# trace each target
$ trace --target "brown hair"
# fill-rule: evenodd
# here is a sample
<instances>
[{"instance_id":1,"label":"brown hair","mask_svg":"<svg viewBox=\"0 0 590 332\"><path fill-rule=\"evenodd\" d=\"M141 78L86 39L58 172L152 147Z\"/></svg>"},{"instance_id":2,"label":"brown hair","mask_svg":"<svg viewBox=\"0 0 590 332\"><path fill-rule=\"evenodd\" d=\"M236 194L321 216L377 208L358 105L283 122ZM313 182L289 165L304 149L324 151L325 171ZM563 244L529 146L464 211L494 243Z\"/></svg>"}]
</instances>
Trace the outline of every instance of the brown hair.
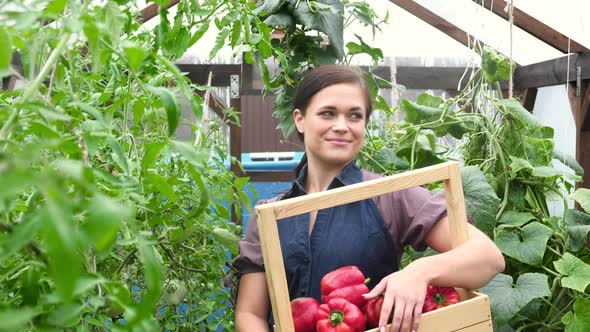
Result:
<instances>
[{"instance_id":1,"label":"brown hair","mask_svg":"<svg viewBox=\"0 0 590 332\"><path fill-rule=\"evenodd\" d=\"M323 65L307 73L299 84L294 94L293 103L294 110L299 109L304 116L306 110L313 96L320 91L325 88L332 85L345 83L356 84L361 88L365 97L366 118L368 119L372 112L372 98L362 70L357 67L352 67L341 65ZM300 138L303 139L303 135L298 133Z\"/></svg>"}]
</instances>

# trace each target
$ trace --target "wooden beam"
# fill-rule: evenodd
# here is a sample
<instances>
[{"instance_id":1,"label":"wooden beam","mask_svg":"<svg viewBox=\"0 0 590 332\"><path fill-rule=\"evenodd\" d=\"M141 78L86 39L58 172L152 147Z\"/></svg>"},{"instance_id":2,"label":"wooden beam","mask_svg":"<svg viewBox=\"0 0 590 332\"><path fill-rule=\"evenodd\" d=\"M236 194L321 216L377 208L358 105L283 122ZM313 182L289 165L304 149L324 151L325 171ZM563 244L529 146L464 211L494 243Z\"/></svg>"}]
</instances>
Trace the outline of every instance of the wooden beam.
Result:
<instances>
[{"instance_id":1,"label":"wooden beam","mask_svg":"<svg viewBox=\"0 0 590 332\"><path fill-rule=\"evenodd\" d=\"M431 25L460 43L466 47L471 48L469 41L474 42L472 41L479 40L474 36L469 34L455 25L413 0L388 0L391 2L412 14L427 23Z\"/></svg>"},{"instance_id":2,"label":"wooden beam","mask_svg":"<svg viewBox=\"0 0 590 332\"><path fill-rule=\"evenodd\" d=\"M523 95L523 107L529 111L531 114L533 111L534 107L538 90L537 88L529 88L524 90Z\"/></svg>"},{"instance_id":3,"label":"wooden beam","mask_svg":"<svg viewBox=\"0 0 590 332\"><path fill-rule=\"evenodd\" d=\"M514 85L516 89L522 89L555 85L577 81L577 67L580 67L582 80L590 78L590 51L584 53L567 55L559 58L516 68L514 74Z\"/></svg>"},{"instance_id":4,"label":"wooden beam","mask_svg":"<svg viewBox=\"0 0 590 332\"><path fill-rule=\"evenodd\" d=\"M211 84L213 86L230 86L230 75L241 75L241 64L176 64L181 71L187 73L187 77L194 83L200 85L206 85L208 81L209 72L213 73Z\"/></svg>"},{"instance_id":5,"label":"wooden beam","mask_svg":"<svg viewBox=\"0 0 590 332\"><path fill-rule=\"evenodd\" d=\"M155 3L154 3L147 6L140 11L141 19L142 19L142 23L145 23L159 14L159 5ZM164 7L169 8L179 3L180 0L170 0L168 4Z\"/></svg>"},{"instance_id":6,"label":"wooden beam","mask_svg":"<svg viewBox=\"0 0 590 332\"><path fill-rule=\"evenodd\" d=\"M585 175L581 187L586 188L590 188L590 151L587 146L590 146L590 131L586 131L582 130L582 126L588 113L587 103L585 99L590 95L590 79L582 81L580 87L573 83L569 83L568 95L576 127L576 159L583 169ZM581 92L579 96L577 90Z\"/></svg>"},{"instance_id":7,"label":"wooden beam","mask_svg":"<svg viewBox=\"0 0 590 332\"><path fill-rule=\"evenodd\" d=\"M570 38L568 48L568 36L564 35L523 11L514 6L513 9L513 19L514 25L551 46L559 50L564 53L571 53L586 52L590 51L589 49ZM483 0L483 5L487 9L499 16L509 21L508 1L504 0ZM482 4L479 0L475 3L482 5Z\"/></svg>"},{"instance_id":8,"label":"wooden beam","mask_svg":"<svg viewBox=\"0 0 590 332\"><path fill-rule=\"evenodd\" d=\"M223 101L220 100L215 93L211 91L207 100L208 102L207 106L216 113L216 115L225 120L225 116L226 116L224 111L228 108ZM195 90L194 92L199 95L204 99L205 99L206 91L202 90Z\"/></svg>"}]
</instances>

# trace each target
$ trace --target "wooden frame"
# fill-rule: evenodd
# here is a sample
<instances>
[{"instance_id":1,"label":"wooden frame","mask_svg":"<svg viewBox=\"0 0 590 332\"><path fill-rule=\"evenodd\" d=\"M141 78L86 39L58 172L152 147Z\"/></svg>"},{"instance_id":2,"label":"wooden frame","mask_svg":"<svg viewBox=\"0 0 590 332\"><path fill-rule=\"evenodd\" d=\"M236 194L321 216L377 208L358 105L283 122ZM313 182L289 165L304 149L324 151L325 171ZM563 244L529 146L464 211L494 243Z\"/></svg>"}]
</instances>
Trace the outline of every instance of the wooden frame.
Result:
<instances>
[{"instance_id":1,"label":"wooden frame","mask_svg":"<svg viewBox=\"0 0 590 332\"><path fill-rule=\"evenodd\" d=\"M267 204L260 205L255 208L266 274L276 331L287 332L294 331L290 302L277 224L277 220L309 212L341 205L439 181L444 181L448 216L450 223L450 228L452 247L456 247L468 239L467 221L460 170L457 162L447 162L441 164L343 187ZM418 332L460 331L487 332L492 331L490 304L487 296L476 292L459 289L462 299L460 303L422 315Z\"/></svg>"}]
</instances>

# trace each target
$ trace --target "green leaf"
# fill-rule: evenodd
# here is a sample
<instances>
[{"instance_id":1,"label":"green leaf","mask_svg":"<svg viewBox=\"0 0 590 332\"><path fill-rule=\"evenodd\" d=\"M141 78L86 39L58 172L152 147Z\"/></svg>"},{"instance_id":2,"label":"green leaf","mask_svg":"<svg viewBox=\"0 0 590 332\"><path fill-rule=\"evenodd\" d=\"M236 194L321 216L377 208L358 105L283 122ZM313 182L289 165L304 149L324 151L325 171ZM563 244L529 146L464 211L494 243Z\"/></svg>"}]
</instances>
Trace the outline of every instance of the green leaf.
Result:
<instances>
[{"instance_id":1,"label":"green leaf","mask_svg":"<svg viewBox=\"0 0 590 332\"><path fill-rule=\"evenodd\" d=\"M213 235L216 240L223 245L234 255L239 254L238 246L239 240L240 242L240 237L226 229L216 227L213 231Z\"/></svg>"},{"instance_id":2,"label":"green leaf","mask_svg":"<svg viewBox=\"0 0 590 332\"><path fill-rule=\"evenodd\" d=\"M166 178L156 174L152 173L147 173L146 179L149 183L156 187L162 194L166 196L166 199L173 203L177 203L178 197L174 191L174 189L168 182Z\"/></svg>"},{"instance_id":3,"label":"green leaf","mask_svg":"<svg viewBox=\"0 0 590 332\"><path fill-rule=\"evenodd\" d=\"M228 27L225 27L218 33L214 46L211 50L209 54L209 60L213 59L215 56L224 45L225 44L225 40L229 35L231 31Z\"/></svg>"},{"instance_id":4,"label":"green leaf","mask_svg":"<svg viewBox=\"0 0 590 332\"><path fill-rule=\"evenodd\" d=\"M22 306L17 309L5 308L0 308L0 321L1 323L0 330L7 331L23 331L24 325L28 323L38 314L37 308L23 307Z\"/></svg>"},{"instance_id":5,"label":"green leaf","mask_svg":"<svg viewBox=\"0 0 590 332\"><path fill-rule=\"evenodd\" d=\"M200 40L203 35L208 31L209 27L209 21L205 21L197 30L191 38L187 46L188 47L190 47Z\"/></svg>"},{"instance_id":6,"label":"green leaf","mask_svg":"<svg viewBox=\"0 0 590 332\"><path fill-rule=\"evenodd\" d=\"M568 312L567 314L562 317L561 322L565 324L565 332L585 332L590 331L590 300L582 298L578 298L574 303L573 307L573 311Z\"/></svg>"},{"instance_id":7,"label":"green leaf","mask_svg":"<svg viewBox=\"0 0 590 332\"><path fill-rule=\"evenodd\" d=\"M180 58L187 50L191 41L191 37L189 31L184 27L182 27L176 34L173 49L175 57L176 58Z\"/></svg>"},{"instance_id":8,"label":"green leaf","mask_svg":"<svg viewBox=\"0 0 590 332\"><path fill-rule=\"evenodd\" d=\"M552 229L538 222L533 222L523 227L521 231L517 229L511 230L502 229L497 232L495 241L497 245L503 253L524 263L535 266L540 266L546 249L547 242L553 233ZM519 238L519 234L522 239Z\"/></svg>"},{"instance_id":9,"label":"green leaf","mask_svg":"<svg viewBox=\"0 0 590 332\"><path fill-rule=\"evenodd\" d=\"M110 135L107 140L112 150L111 156L120 168L126 175L130 175L130 169L126 155L123 147L120 142Z\"/></svg>"},{"instance_id":10,"label":"green leaf","mask_svg":"<svg viewBox=\"0 0 590 332\"><path fill-rule=\"evenodd\" d=\"M590 215L573 209L567 209L564 214L564 218L568 226L568 239L567 243L569 248L573 251L576 252L586 247L588 238L588 232L590 232Z\"/></svg>"},{"instance_id":11,"label":"green leaf","mask_svg":"<svg viewBox=\"0 0 590 332\"><path fill-rule=\"evenodd\" d=\"M550 166L537 166L539 167L534 167L532 175L536 177L547 178L554 178L558 177L562 175L562 172L560 172L554 168Z\"/></svg>"},{"instance_id":12,"label":"green leaf","mask_svg":"<svg viewBox=\"0 0 590 332\"><path fill-rule=\"evenodd\" d=\"M584 175L584 170L573 156L570 155L560 151L554 148L552 152L552 158L557 160L559 161L568 167L575 172L576 175L583 177Z\"/></svg>"},{"instance_id":13,"label":"green leaf","mask_svg":"<svg viewBox=\"0 0 590 332\"><path fill-rule=\"evenodd\" d=\"M279 10L282 5L284 4L285 0L264 0L260 2L258 2L258 6L253 10L253 13L260 16L266 16L270 14L272 14Z\"/></svg>"},{"instance_id":14,"label":"green leaf","mask_svg":"<svg viewBox=\"0 0 590 332\"><path fill-rule=\"evenodd\" d=\"M295 18L288 13L286 13L278 12L267 17L263 22L269 26L274 27L284 27L288 30L290 30L294 29L296 23L295 22Z\"/></svg>"},{"instance_id":15,"label":"green leaf","mask_svg":"<svg viewBox=\"0 0 590 332\"><path fill-rule=\"evenodd\" d=\"M168 133L171 137L175 132L181 115L175 95L168 89L159 87L153 87L151 90L159 96L165 109L167 114L168 126Z\"/></svg>"},{"instance_id":16,"label":"green leaf","mask_svg":"<svg viewBox=\"0 0 590 332\"><path fill-rule=\"evenodd\" d=\"M66 0L51 0L51 1L47 6L43 12L50 15L48 16L55 17L58 15L65 9L67 2Z\"/></svg>"},{"instance_id":17,"label":"green leaf","mask_svg":"<svg viewBox=\"0 0 590 332\"><path fill-rule=\"evenodd\" d=\"M83 304L75 303L70 303L68 304L62 304L53 309L47 319L50 324L54 326L65 327L72 327L76 325L80 322L81 317L81 313L85 306Z\"/></svg>"},{"instance_id":18,"label":"green leaf","mask_svg":"<svg viewBox=\"0 0 590 332\"><path fill-rule=\"evenodd\" d=\"M59 296L62 301L66 302L71 299L80 274L82 261L78 248L79 239L74 229L74 222L72 213L69 206L63 201L67 194L59 190L58 187L48 184L44 190L47 201L47 207L41 212L40 219L44 228L43 234L49 258L50 266L50 274L55 284Z\"/></svg>"},{"instance_id":19,"label":"green leaf","mask_svg":"<svg viewBox=\"0 0 590 332\"><path fill-rule=\"evenodd\" d=\"M161 151L167 144L167 142L160 141L162 142L151 142L146 146L146 150L141 163L142 171L144 172L148 169L152 167L157 159Z\"/></svg>"},{"instance_id":20,"label":"green leaf","mask_svg":"<svg viewBox=\"0 0 590 332\"><path fill-rule=\"evenodd\" d=\"M179 141L171 141L172 145L174 149L180 153L187 161L194 165L198 167L204 163L209 157L207 153L202 151L198 151L195 147L188 143Z\"/></svg>"},{"instance_id":21,"label":"green leaf","mask_svg":"<svg viewBox=\"0 0 590 332\"><path fill-rule=\"evenodd\" d=\"M344 52L343 29L344 20L343 16L344 10L344 6L340 0L319 0L317 1L301 1L295 9L294 14L307 29L313 29L325 33L328 37L330 42L330 46L334 48L339 59L343 58L345 54Z\"/></svg>"},{"instance_id":22,"label":"green leaf","mask_svg":"<svg viewBox=\"0 0 590 332\"><path fill-rule=\"evenodd\" d=\"M156 247L148 242L149 241L142 239L139 244L139 256L143 267L144 279L146 290L142 299L141 308L146 311L141 311L144 317L150 317L155 308L159 298L160 298L163 273L163 265L161 261L161 257L157 251Z\"/></svg>"},{"instance_id":23,"label":"green leaf","mask_svg":"<svg viewBox=\"0 0 590 332\"><path fill-rule=\"evenodd\" d=\"M493 238L493 231L496 224L496 214L499 207L500 201L493 189L489 184L480 169L476 166L462 167L461 171L464 194L466 203L467 213L473 220L476 227L489 236Z\"/></svg>"},{"instance_id":24,"label":"green leaf","mask_svg":"<svg viewBox=\"0 0 590 332\"><path fill-rule=\"evenodd\" d=\"M424 96L422 100L426 101L426 100L430 101L426 104L420 104L417 99L415 103L403 98L400 103L400 110L404 116L404 120L413 124L420 124L435 121L441 119L443 113L443 109L438 108L438 106L432 106L430 98Z\"/></svg>"},{"instance_id":25,"label":"green leaf","mask_svg":"<svg viewBox=\"0 0 590 332\"><path fill-rule=\"evenodd\" d=\"M518 227L522 226L532 220L536 220L536 217L532 213L528 212L519 212L511 210L507 210L499 217L498 223L509 226Z\"/></svg>"},{"instance_id":26,"label":"green leaf","mask_svg":"<svg viewBox=\"0 0 590 332\"><path fill-rule=\"evenodd\" d=\"M0 45L3 45L0 49L0 77L7 76L11 74L11 70L10 70L12 58L12 42L10 36L4 27L5 26L0 26Z\"/></svg>"},{"instance_id":27,"label":"green leaf","mask_svg":"<svg viewBox=\"0 0 590 332\"><path fill-rule=\"evenodd\" d=\"M575 201L579 203L583 210L587 212L588 213L590 213L590 189L584 188L578 188L574 193L570 195L570 198L575 200Z\"/></svg>"},{"instance_id":28,"label":"green leaf","mask_svg":"<svg viewBox=\"0 0 590 332\"><path fill-rule=\"evenodd\" d=\"M590 265L589 265L577 257L567 252L563 254L562 258L554 262L554 266L559 273L566 276L561 279L561 283L563 287L573 289L583 293L590 282Z\"/></svg>"},{"instance_id":29,"label":"green leaf","mask_svg":"<svg viewBox=\"0 0 590 332\"><path fill-rule=\"evenodd\" d=\"M509 99L503 99L498 102L500 106L505 107L508 112L513 118L530 131L537 131L544 127L529 111L525 109L519 101L513 98Z\"/></svg>"},{"instance_id":30,"label":"green leaf","mask_svg":"<svg viewBox=\"0 0 590 332\"><path fill-rule=\"evenodd\" d=\"M137 72L141 67L141 65L146 56L146 52L145 47L134 42L127 40L123 40L121 43L121 47L123 48L125 55L129 65L133 72Z\"/></svg>"},{"instance_id":31,"label":"green leaf","mask_svg":"<svg viewBox=\"0 0 590 332\"><path fill-rule=\"evenodd\" d=\"M526 172L520 174L525 176L531 174L533 169L533 167L529 161L528 160L517 157L511 155L510 158L510 177L513 179L517 177L521 171L525 170Z\"/></svg>"},{"instance_id":32,"label":"green leaf","mask_svg":"<svg viewBox=\"0 0 590 332\"><path fill-rule=\"evenodd\" d=\"M498 81L505 81L509 80L511 75L510 68L510 60L506 57L502 55L497 53L492 49L486 46L483 50L482 59L482 66L487 82L492 83ZM513 64L512 69L516 68Z\"/></svg>"},{"instance_id":33,"label":"green leaf","mask_svg":"<svg viewBox=\"0 0 590 332\"><path fill-rule=\"evenodd\" d=\"M16 252L17 252L30 241L34 239L40 227L40 224L38 216L33 216L35 217L25 219L25 220L14 227L10 235L0 240L0 265L9 258Z\"/></svg>"},{"instance_id":34,"label":"green leaf","mask_svg":"<svg viewBox=\"0 0 590 332\"><path fill-rule=\"evenodd\" d=\"M547 275L539 273L526 273L521 275L514 286L512 276L500 273L484 287L479 290L489 296L492 312L493 319L497 324L501 325L507 322L513 317L533 299L545 297L551 295L548 283Z\"/></svg>"},{"instance_id":35,"label":"green leaf","mask_svg":"<svg viewBox=\"0 0 590 332\"><path fill-rule=\"evenodd\" d=\"M131 218L133 214L133 210L129 207L122 204L107 196L97 193L91 200L88 209L88 219L82 229L86 237L93 245L98 254L102 254L106 253L116 241L118 232L121 226L121 223Z\"/></svg>"},{"instance_id":36,"label":"green leaf","mask_svg":"<svg viewBox=\"0 0 590 332\"><path fill-rule=\"evenodd\" d=\"M210 196L209 190L205 184L202 178L200 173L198 173L192 165L188 165L187 169L189 173L195 182L200 191L199 200L199 204L190 211L189 216L192 218L198 218L205 210L209 206Z\"/></svg>"},{"instance_id":37,"label":"green leaf","mask_svg":"<svg viewBox=\"0 0 590 332\"><path fill-rule=\"evenodd\" d=\"M382 173L388 170L406 170L410 167L409 163L406 159L402 158L397 155L395 150L391 148L382 148L374 155L373 160L369 160L369 162L377 173Z\"/></svg>"},{"instance_id":38,"label":"green leaf","mask_svg":"<svg viewBox=\"0 0 590 332\"><path fill-rule=\"evenodd\" d=\"M232 48L236 46L240 39L241 34L242 30L242 21L240 20L236 20L238 21L234 21L232 28L230 42L230 44Z\"/></svg>"},{"instance_id":39,"label":"green leaf","mask_svg":"<svg viewBox=\"0 0 590 332\"><path fill-rule=\"evenodd\" d=\"M359 40L360 44L358 44L351 42L347 43L346 46L348 50L348 54L351 55L362 54L366 54L371 57L375 64L377 64L379 60L383 59L383 54L382 50L378 48L374 48L365 43L363 39L359 35L355 34L356 38Z\"/></svg>"}]
</instances>

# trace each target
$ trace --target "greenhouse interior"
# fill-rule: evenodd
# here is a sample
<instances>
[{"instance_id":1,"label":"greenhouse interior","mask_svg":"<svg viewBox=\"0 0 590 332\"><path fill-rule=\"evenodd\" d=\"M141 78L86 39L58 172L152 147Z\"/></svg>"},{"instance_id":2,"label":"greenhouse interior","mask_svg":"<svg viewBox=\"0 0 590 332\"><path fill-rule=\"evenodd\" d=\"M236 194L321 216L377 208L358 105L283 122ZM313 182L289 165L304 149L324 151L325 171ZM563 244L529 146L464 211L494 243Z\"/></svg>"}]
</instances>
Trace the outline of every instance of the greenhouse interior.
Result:
<instances>
[{"instance_id":1,"label":"greenhouse interior","mask_svg":"<svg viewBox=\"0 0 590 332\"><path fill-rule=\"evenodd\" d=\"M590 25L588 0L158 0L0 0L0 299L0 331L349 331L354 332L549 331L590 332Z\"/></svg>"}]
</instances>

